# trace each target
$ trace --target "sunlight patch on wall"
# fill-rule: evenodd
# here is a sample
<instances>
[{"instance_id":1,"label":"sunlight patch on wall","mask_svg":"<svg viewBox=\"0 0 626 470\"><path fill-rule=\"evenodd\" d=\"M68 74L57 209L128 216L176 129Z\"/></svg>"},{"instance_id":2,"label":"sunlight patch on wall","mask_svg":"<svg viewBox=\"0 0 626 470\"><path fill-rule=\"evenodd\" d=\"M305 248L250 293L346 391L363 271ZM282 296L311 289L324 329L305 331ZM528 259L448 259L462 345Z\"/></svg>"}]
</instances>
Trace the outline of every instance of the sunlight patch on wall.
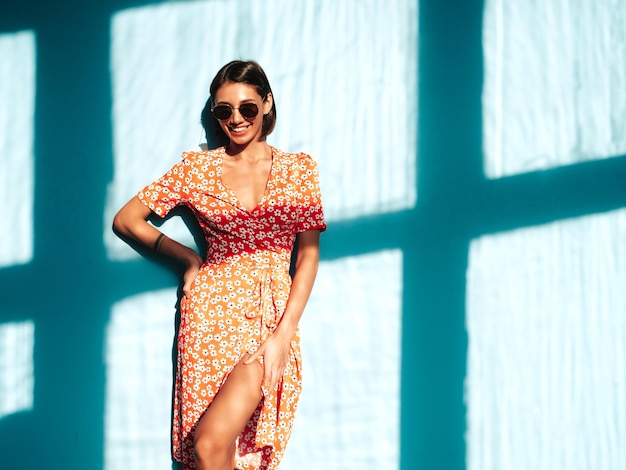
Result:
<instances>
[{"instance_id":1,"label":"sunlight patch on wall","mask_svg":"<svg viewBox=\"0 0 626 470\"><path fill-rule=\"evenodd\" d=\"M321 263L317 283L301 323L303 345L305 384L292 439L289 444L283 467L331 470L396 470L399 464L399 421L402 273L402 257L400 251L386 251L371 255ZM127 299L115 305L107 333L106 350L107 388L106 393L105 468L170 469L169 445L172 375L171 349L174 333L174 315L175 289L169 289Z\"/></svg>"},{"instance_id":2,"label":"sunlight patch on wall","mask_svg":"<svg viewBox=\"0 0 626 470\"><path fill-rule=\"evenodd\" d=\"M483 37L485 64L485 78L483 105L485 172L491 178L566 165L582 161L609 157L626 153L626 27L626 3L613 0L567 0L558 2L487 0L485 6Z\"/></svg>"},{"instance_id":3,"label":"sunlight patch on wall","mask_svg":"<svg viewBox=\"0 0 626 470\"><path fill-rule=\"evenodd\" d=\"M33 355L34 347L34 324L31 320L22 322L0 324L0 419L6 416L18 412L33 409L34 377Z\"/></svg>"},{"instance_id":4,"label":"sunlight patch on wall","mask_svg":"<svg viewBox=\"0 0 626 470\"><path fill-rule=\"evenodd\" d=\"M108 231L113 213L143 186L162 174L179 159L181 150L194 150L203 139L199 122L200 112L207 98L210 81L221 66L233 59L256 59L264 67L272 84L278 108L278 125L268 142L286 150L308 152L319 162L328 220L333 220L397 210L413 206L416 198L417 40L417 0L390 0L348 1L320 0L302 3L289 0L270 0L259 2L233 1L175 2L127 10L114 15L111 24L111 64L113 105L114 177L108 192L104 238L111 259L131 258L135 254ZM180 238L183 230L177 227L171 236Z\"/></svg>"},{"instance_id":5,"label":"sunlight patch on wall","mask_svg":"<svg viewBox=\"0 0 626 470\"><path fill-rule=\"evenodd\" d=\"M107 331L105 355L106 365L105 456L105 470L125 468L152 470L171 469L170 451L170 425L173 369L172 352L174 333L176 289L166 289L129 298L115 304Z\"/></svg>"},{"instance_id":6,"label":"sunlight patch on wall","mask_svg":"<svg viewBox=\"0 0 626 470\"><path fill-rule=\"evenodd\" d=\"M26 263L33 258L33 153L35 81L35 35L31 30L17 33L0 34L0 101L0 179L0 198L3 202L3 222L0 226L0 267Z\"/></svg>"},{"instance_id":7,"label":"sunlight patch on wall","mask_svg":"<svg viewBox=\"0 0 626 470\"><path fill-rule=\"evenodd\" d=\"M304 363L304 389L295 422L293 436L287 448L284 464L285 469L330 470L393 470L399 468L400 370L402 295L402 252L395 250L321 263L313 293L301 322Z\"/></svg>"},{"instance_id":8,"label":"sunlight patch on wall","mask_svg":"<svg viewBox=\"0 0 626 470\"><path fill-rule=\"evenodd\" d=\"M474 241L471 246L467 292L467 326L469 338L467 388L468 427L467 444L467 470L573 470L626 468L626 352L626 208L618 211L557 222L546 225L483 237Z\"/></svg>"}]
</instances>

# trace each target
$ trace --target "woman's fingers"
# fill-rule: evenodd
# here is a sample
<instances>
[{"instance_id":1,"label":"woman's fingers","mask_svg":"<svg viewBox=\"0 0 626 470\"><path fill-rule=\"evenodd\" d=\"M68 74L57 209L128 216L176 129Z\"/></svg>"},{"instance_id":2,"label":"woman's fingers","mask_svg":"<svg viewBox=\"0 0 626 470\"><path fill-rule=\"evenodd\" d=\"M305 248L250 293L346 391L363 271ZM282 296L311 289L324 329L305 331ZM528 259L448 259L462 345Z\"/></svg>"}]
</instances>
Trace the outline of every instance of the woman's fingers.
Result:
<instances>
[{"instance_id":1,"label":"woman's fingers","mask_svg":"<svg viewBox=\"0 0 626 470\"><path fill-rule=\"evenodd\" d=\"M185 296L188 297L191 295L191 288L196 278L199 273L199 268L194 266L187 269L183 277L184 282L182 290Z\"/></svg>"},{"instance_id":2,"label":"woman's fingers","mask_svg":"<svg viewBox=\"0 0 626 470\"><path fill-rule=\"evenodd\" d=\"M182 289L185 296L185 297L189 297L191 294L191 286L195 277L192 279L187 279L184 284Z\"/></svg>"},{"instance_id":3,"label":"woman's fingers","mask_svg":"<svg viewBox=\"0 0 626 470\"><path fill-rule=\"evenodd\" d=\"M265 362L264 375L263 382L266 387L270 390L273 390L274 386L275 386L274 381L274 374L272 368L267 364L269 363Z\"/></svg>"},{"instance_id":4,"label":"woman's fingers","mask_svg":"<svg viewBox=\"0 0 626 470\"><path fill-rule=\"evenodd\" d=\"M264 346L260 346L255 352L251 354L244 360L244 364L250 364L254 362L258 357L262 356L263 352L262 353L263 347ZM265 367L264 369L264 374L265 372Z\"/></svg>"},{"instance_id":5,"label":"woman's fingers","mask_svg":"<svg viewBox=\"0 0 626 470\"><path fill-rule=\"evenodd\" d=\"M276 350L276 348L272 347L272 343L269 339L259 347L254 353L250 355L244 360L244 364L250 364L260 357L263 356L263 370L264 372L262 385L270 390L274 389L282 377L286 368L289 357L287 351Z\"/></svg>"},{"instance_id":6,"label":"woman's fingers","mask_svg":"<svg viewBox=\"0 0 626 470\"><path fill-rule=\"evenodd\" d=\"M286 363L282 361L275 361L272 363L266 360L264 363L264 385L271 390L273 390L283 376L286 368Z\"/></svg>"}]
</instances>

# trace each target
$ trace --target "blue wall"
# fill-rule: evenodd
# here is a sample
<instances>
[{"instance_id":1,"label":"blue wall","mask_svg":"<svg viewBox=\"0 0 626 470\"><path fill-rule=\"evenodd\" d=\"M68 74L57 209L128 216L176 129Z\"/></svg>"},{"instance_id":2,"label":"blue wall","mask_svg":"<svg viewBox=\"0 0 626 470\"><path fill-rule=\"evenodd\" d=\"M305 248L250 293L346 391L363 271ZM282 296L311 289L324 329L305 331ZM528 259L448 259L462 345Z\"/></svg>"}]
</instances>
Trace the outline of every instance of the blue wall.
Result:
<instances>
[{"instance_id":1,"label":"blue wall","mask_svg":"<svg viewBox=\"0 0 626 470\"><path fill-rule=\"evenodd\" d=\"M111 101L109 68L110 18L116 11L150 2L100 1L65 1L62 5L40 0L1 5L0 34L29 29L36 31L37 66L35 128L35 243L32 263L0 269L0 323L31 319L36 323L34 409L0 419L0 468L99 469L103 463L105 382L103 361L104 333L112 304L121 298L146 289L175 286L178 272L158 259L118 263L107 260L102 238L106 186L112 179ZM470 240L482 234L507 230L626 206L626 156L489 181L483 174L481 97L483 80L482 51L482 2L469 0L422 0L419 15L419 122L414 123L418 138L419 197L415 209L331 224L324 240L324 259L400 247L404 252L403 347L401 414L401 470L422 469L465 469L465 430L464 381L466 373L465 280Z\"/></svg>"}]
</instances>

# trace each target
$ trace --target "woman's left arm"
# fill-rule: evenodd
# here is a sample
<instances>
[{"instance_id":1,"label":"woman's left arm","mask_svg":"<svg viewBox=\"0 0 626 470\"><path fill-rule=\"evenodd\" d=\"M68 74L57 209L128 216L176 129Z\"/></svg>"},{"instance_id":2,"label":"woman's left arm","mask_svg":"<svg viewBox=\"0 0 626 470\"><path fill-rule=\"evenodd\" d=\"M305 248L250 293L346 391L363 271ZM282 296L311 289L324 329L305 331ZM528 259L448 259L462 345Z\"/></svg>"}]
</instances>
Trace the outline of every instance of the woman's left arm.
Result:
<instances>
[{"instance_id":1,"label":"woman's left arm","mask_svg":"<svg viewBox=\"0 0 626 470\"><path fill-rule=\"evenodd\" d=\"M319 250L320 230L311 230L298 233L298 249L296 257L295 272L286 308L281 320L273 334L260 346L258 350L245 361L246 365L252 362L258 357L263 355L264 371L263 385L272 390L276 385L282 376L289 359L291 342L312 290L317 273L319 262Z\"/></svg>"}]
</instances>

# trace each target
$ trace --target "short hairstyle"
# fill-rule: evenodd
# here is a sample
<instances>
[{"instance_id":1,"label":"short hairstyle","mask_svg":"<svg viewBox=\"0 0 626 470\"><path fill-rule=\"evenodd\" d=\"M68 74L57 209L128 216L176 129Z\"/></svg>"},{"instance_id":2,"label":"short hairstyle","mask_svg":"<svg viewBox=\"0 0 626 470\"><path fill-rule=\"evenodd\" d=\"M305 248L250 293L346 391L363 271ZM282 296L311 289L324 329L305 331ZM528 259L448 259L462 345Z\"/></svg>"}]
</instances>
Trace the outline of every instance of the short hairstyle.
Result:
<instances>
[{"instance_id":1,"label":"short hairstyle","mask_svg":"<svg viewBox=\"0 0 626 470\"><path fill-rule=\"evenodd\" d=\"M222 67L215 76L210 86L210 95L201 113L201 123L206 135L207 140L211 140L212 134L217 138L215 143L222 144L227 143L227 139L217 120L211 113L211 109L213 105L213 98L222 85L229 82L234 83L244 83L253 86L261 97L265 100L270 92L273 95L269 82L265 73L259 64L254 61L246 61L236 60L230 62ZM273 99L271 109L267 115L263 115L262 132L262 137L265 137L271 133L275 127L277 116L275 101Z\"/></svg>"}]
</instances>

